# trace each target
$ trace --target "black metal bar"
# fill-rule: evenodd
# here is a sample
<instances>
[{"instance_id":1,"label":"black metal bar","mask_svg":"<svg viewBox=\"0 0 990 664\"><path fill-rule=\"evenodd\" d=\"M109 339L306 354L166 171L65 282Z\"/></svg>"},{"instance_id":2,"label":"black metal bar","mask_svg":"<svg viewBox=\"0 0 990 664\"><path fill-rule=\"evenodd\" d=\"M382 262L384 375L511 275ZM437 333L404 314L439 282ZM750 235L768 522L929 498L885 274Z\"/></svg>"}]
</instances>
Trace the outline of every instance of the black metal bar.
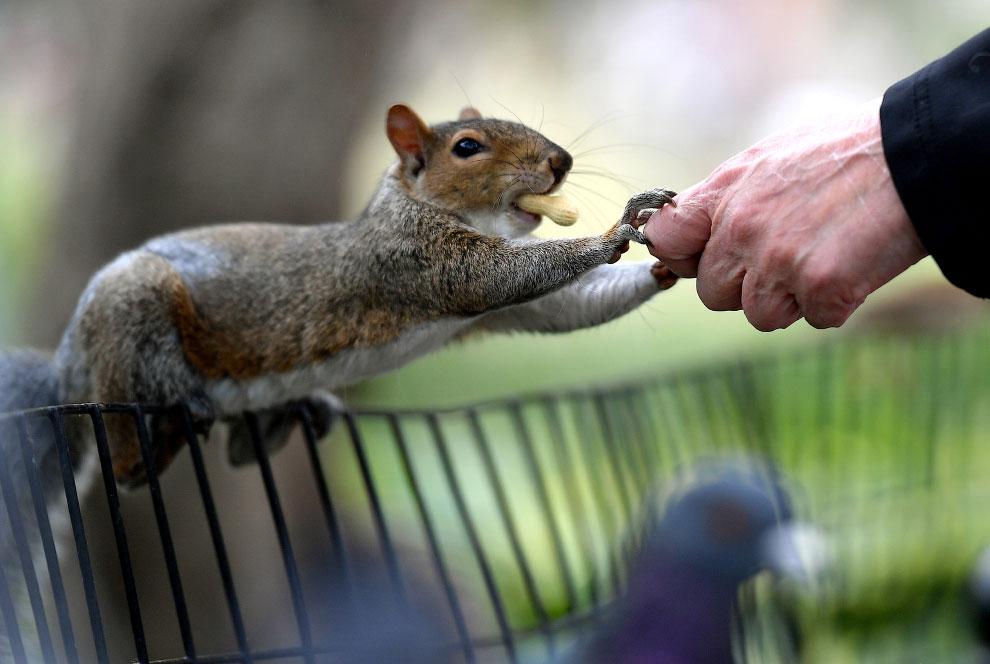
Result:
<instances>
[{"instance_id":1,"label":"black metal bar","mask_svg":"<svg viewBox=\"0 0 990 664\"><path fill-rule=\"evenodd\" d=\"M235 588L229 559L216 508L202 455L201 447L193 426L191 416L187 407L182 406L183 422L198 485L206 516L229 611L238 647L241 653L241 661L251 664L252 659L242 615ZM199 662L206 661L200 658Z\"/></svg>"},{"instance_id":2,"label":"black metal bar","mask_svg":"<svg viewBox=\"0 0 990 664\"><path fill-rule=\"evenodd\" d=\"M574 464L567 446L562 422L556 400L548 397L543 400L543 407L549 428L552 447L562 476L572 521L579 530L583 547L578 547L584 554L584 563L592 578L588 581L592 615L596 622L600 621L600 607L594 562L591 552L591 535L583 510L581 509L582 501L576 482ZM573 590L575 599L573 606L577 603L576 583L568 572L568 582ZM566 573L570 568L564 567Z\"/></svg>"},{"instance_id":3,"label":"black metal bar","mask_svg":"<svg viewBox=\"0 0 990 664\"><path fill-rule=\"evenodd\" d=\"M441 461L446 481L451 491L459 516L468 536L471 547L482 574L484 583L491 601L506 650L511 658L516 658L516 648L503 602L491 569L465 501L447 449L447 444L436 415L428 413L427 420L433 436L433 440Z\"/></svg>"},{"instance_id":4,"label":"black metal bar","mask_svg":"<svg viewBox=\"0 0 990 664\"><path fill-rule=\"evenodd\" d=\"M629 470L623 468L621 449L624 449L624 441L620 439L602 394L597 392L591 397L597 417L601 434L601 442L605 451L606 465L611 469L614 485L624 512L625 518L623 525L624 532L620 532L618 545L624 548L624 555L621 565L616 565L616 575L626 569L636 552L636 541L630 536L633 534L631 528L635 521L635 513L634 498L631 494L633 482L627 481Z\"/></svg>"},{"instance_id":5,"label":"black metal bar","mask_svg":"<svg viewBox=\"0 0 990 664\"><path fill-rule=\"evenodd\" d=\"M381 544L397 600L403 605L407 605L407 598L399 570L398 563L380 501L371 472L363 441L352 414L344 413L344 418L352 443L358 463L365 490L369 500L376 528Z\"/></svg>"},{"instance_id":6,"label":"black metal bar","mask_svg":"<svg viewBox=\"0 0 990 664\"><path fill-rule=\"evenodd\" d=\"M299 658L309 653L300 647L286 647L254 652L255 660L261 661ZM197 660L197 664L243 664L245 660L238 653L228 653L202 656ZM553 622L553 631L559 632L580 627L590 622L592 617L586 615L564 617ZM492 649L504 647L499 637L480 637L472 641L476 649ZM319 655L334 655L346 651L350 646L347 642L332 646L314 646L312 653ZM150 664L189 664L185 658L170 658L151 662ZM461 648L461 644L454 642L437 646L437 651L453 651ZM517 631L519 635L524 637L537 633L537 630L524 628ZM337 662L338 658L331 661Z\"/></svg>"},{"instance_id":7,"label":"black metal bar","mask_svg":"<svg viewBox=\"0 0 990 664\"><path fill-rule=\"evenodd\" d=\"M596 394L592 398L599 423L599 427L602 434L601 442L604 449L606 458L611 469L617 492L626 517L626 524L631 524L633 516L632 498L629 494L629 484L625 479L616 447L622 444L612 424L602 394Z\"/></svg>"},{"instance_id":8,"label":"black metal bar","mask_svg":"<svg viewBox=\"0 0 990 664\"><path fill-rule=\"evenodd\" d=\"M339 521L332 501L326 476L317 446L317 438L310 408L308 404L300 409L299 415L306 447L314 475L318 496L330 536L335 565L340 578L343 582L342 590L346 593L348 602L353 605L358 593L352 567L344 541Z\"/></svg>"},{"instance_id":9,"label":"black metal bar","mask_svg":"<svg viewBox=\"0 0 990 664\"><path fill-rule=\"evenodd\" d=\"M152 447L143 412L140 406L135 406L131 412L136 426L142 458L146 469L149 491L151 497L164 556L185 655L191 661L196 662L195 648L176 555L163 499Z\"/></svg>"},{"instance_id":10,"label":"black metal bar","mask_svg":"<svg viewBox=\"0 0 990 664\"><path fill-rule=\"evenodd\" d=\"M605 430L613 436L613 443L609 446L617 464L624 467L625 474L622 485L628 489L628 493L631 497L631 516L624 534L627 555L630 556L627 567L638 553L647 521L643 518L646 501L654 481L650 473L650 464L643 449L643 438L642 429L634 429L638 418L630 407L627 393L620 392L610 395L607 399L603 393L597 397L597 405Z\"/></svg>"},{"instance_id":11,"label":"black metal bar","mask_svg":"<svg viewBox=\"0 0 990 664\"><path fill-rule=\"evenodd\" d=\"M629 415L629 425L632 430L632 437L637 443L646 480L645 487L647 491L652 490L655 486L662 468L657 451L657 443L654 432L651 427L649 411L646 406L643 391L635 390L628 390L622 398L622 402Z\"/></svg>"},{"instance_id":12,"label":"black metal bar","mask_svg":"<svg viewBox=\"0 0 990 664\"><path fill-rule=\"evenodd\" d=\"M660 474L672 467L674 452L666 449L668 445L666 436L660 434L656 426L654 411L663 411L663 406L658 394L654 393L651 400L644 390L634 390L629 393L630 404L635 406L639 414L638 419L641 433L644 437L645 446L653 468L654 479L659 478Z\"/></svg>"},{"instance_id":13,"label":"black metal bar","mask_svg":"<svg viewBox=\"0 0 990 664\"><path fill-rule=\"evenodd\" d=\"M744 432L749 440L749 445L765 456L770 456L770 426L768 410L760 396L755 364L748 362L738 362L731 372L730 377L736 397L744 414L743 423Z\"/></svg>"},{"instance_id":14,"label":"black metal bar","mask_svg":"<svg viewBox=\"0 0 990 664\"><path fill-rule=\"evenodd\" d=\"M613 447L616 454L624 463L627 475L632 481L623 483L629 485L633 498L633 514L636 515L641 508L641 504L649 483L649 465L641 449L641 435L637 435L631 428L636 415L629 409L626 393L618 393L610 396L607 402L605 396L601 395L600 402L605 409L603 413L608 428L616 438Z\"/></svg>"},{"instance_id":15,"label":"black metal bar","mask_svg":"<svg viewBox=\"0 0 990 664\"><path fill-rule=\"evenodd\" d=\"M94 575L85 535L85 531L74 477L74 473L69 453L67 437L65 433L61 409L52 409L49 414L53 429L65 496L75 543L76 552L83 584L97 659L100 664L109 664L106 640L99 608L95 585Z\"/></svg>"},{"instance_id":16,"label":"black metal bar","mask_svg":"<svg viewBox=\"0 0 990 664\"><path fill-rule=\"evenodd\" d=\"M612 544L607 546L608 556L608 575L612 584L611 592L613 596L622 591L622 582L618 567L619 554L617 550L618 545L616 541L618 530L608 499L605 495L602 483L592 476L590 484L592 497L598 514L598 520L605 533L606 541L611 540ZM583 464L588 470L589 474L593 473L595 467L592 463L595 459L590 429L582 420L587 418L588 412L586 408L582 406L580 397L573 400L574 406L577 430L583 453Z\"/></svg>"},{"instance_id":17,"label":"black metal bar","mask_svg":"<svg viewBox=\"0 0 990 664\"><path fill-rule=\"evenodd\" d=\"M614 424L621 432L624 443L620 448L627 450L625 457L632 468L637 468L638 472L630 471L637 478L636 505L636 520L631 526L628 532L628 538L635 551L635 556L639 552L643 537L648 525L647 517L651 507L650 498L654 496L659 480L659 467L652 443L647 437L643 421L646 413L640 413L635 407L633 392L620 392L614 396L613 401L615 405Z\"/></svg>"},{"instance_id":18,"label":"black metal bar","mask_svg":"<svg viewBox=\"0 0 990 664\"><path fill-rule=\"evenodd\" d=\"M513 405L511 409L513 420L531 477L535 485L543 514L549 527L555 555L561 574L568 603L572 607L576 605L576 591L574 581L569 569L559 524L552 506L543 473L535 452L533 440L526 425L521 411L518 405Z\"/></svg>"},{"instance_id":19,"label":"black metal bar","mask_svg":"<svg viewBox=\"0 0 990 664\"><path fill-rule=\"evenodd\" d=\"M527 595L537 617L540 629L547 640L550 656L554 654L553 636L548 628L549 618L541 598L533 575L521 546L517 529L508 504L508 500L488 443L475 410L469 408L467 415L476 445L481 453L485 469L494 491L501 520L508 536L511 549L522 576ZM509 652L511 662L517 661L514 650Z\"/></svg>"},{"instance_id":20,"label":"black metal bar","mask_svg":"<svg viewBox=\"0 0 990 664\"><path fill-rule=\"evenodd\" d=\"M692 382L693 391L701 406L701 415L700 422L704 423L709 438L707 442L717 449L723 447L731 441L731 435L725 422L720 409L716 408L713 392L713 383L721 376L713 375L707 375L703 378Z\"/></svg>"},{"instance_id":21,"label":"black metal bar","mask_svg":"<svg viewBox=\"0 0 990 664\"><path fill-rule=\"evenodd\" d=\"M147 662L149 658L136 587L133 567L129 552L116 484L114 477L104 422L98 406L94 404L90 409L97 449L116 545L135 646L136 655L139 662Z\"/></svg>"},{"instance_id":22,"label":"black metal bar","mask_svg":"<svg viewBox=\"0 0 990 664\"><path fill-rule=\"evenodd\" d=\"M665 385L657 395L652 405L659 416L649 418L651 429L657 436L657 446L658 452L665 450L668 458L668 468L673 469L678 467L683 463L684 454L679 443L687 443L687 437L681 413L674 410L672 401L677 398L678 388L673 385ZM665 425L662 436L656 426L658 420L667 424Z\"/></svg>"},{"instance_id":23,"label":"black metal bar","mask_svg":"<svg viewBox=\"0 0 990 664\"><path fill-rule=\"evenodd\" d=\"M937 400L938 391L934 389L924 389L918 391L924 395L925 413L925 426L918 427L925 439L922 444L923 453L925 457L924 470L924 482L927 487L933 487L938 470L938 458L936 452L936 439L939 428L940 416ZM924 383L927 386L935 385L937 377L947 373L946 369L947 363L943 361L943 354L938 346L932 344L930 348L928 374ZM946 352L950 352L954 349L955 345L942 346Z\"/></svg>"},{"instance_id":24,"label":"black metal bar","mask_svg":"<svg viewBox=\"0 0 990 664\"><path fill-rule=\"evenodd\" d=\"M5 570L0 569L0 616L3 620L10 649L15 664L28 664L27 656L25 650L17 619L16 610L10 594L8 583Z\"/></svg>"},{"instance_id":25,"label":"black metal bar","mask_svg":"<svg viewBox=\"0 0 990 664\"><path fill-rule=\"evenodd\" d=\"M279 542L288 579L298 628L306 662L315 664L311 632L297 567L292 549L287 526L266 450L262 438L256 415L247 411L244 415L255 450L256 457L263 480Z\"/></svg>"},{"instance_id":26,"label":"black metal bar","mask_svg":"<svg viewBox=\"0 0 990 664\"><path fill-rule=\"evenodd\" d=\"M350 643L345 642L339 645L329 646L315 646L310 650L300 647L291 647L279 648L255 652L254 657L257 661L280 660L295 660L310 654L319 655L330 655L333 659L319 661L330 661L342 664L349 664L349 660L338 657L352 647ZM238 653L223 654L203 656L198 659L196 664L241 664L245 662ZM496 638L480 638L475 640L475 646L479 649L492 649L502 647L501 641ZM185 658L172 658L152 661L150 664L189 664ZM437 652L454 651L460 648L460 643L439 644L436 648ZM581 620L570 621L574 624L580 624ZM441 661L448 661L445 657ZM394 664L391 662L381 664Z\"/></svg>"},{"instance_id":27,"label":"black metal bar","mask_svg":"<svg viewBox=\"0 0 990 664\"><path fill-rule=\"evenodd\" d=\"M388 417L400 455L402 465L411 489L428 542L434 564L443 586L445 595L453 618L465 659L470 664L475 662L474 650L463 612L444 560L434 526L428 512L419 483L412 465L407 443L396 414L390 414Z\"/></svg>"},{"instance_id":28,"label":"black metal bar","mask_svg":"<svg viewBox=\"0 0 990 664\"><path fill-rule=\"evenodd\" d=\"M78 664L78 658L68 605L48 514L48 507L44 493L39 480L37 464L27 422L27 416L21 415L17 420L18 435L25 472L28 481L49 575L49 581L56 607L63 644L67 660L71 664Z\"/></svg>"},{"instance_id":29,"label":"black metal bar","mask_svg":"<svg viewBox=\"0 0 990 664\"><path fill-rule=\"evenodd\" d=\"M9 456L5 455L4 462L0 462L0 485L11 526L10 535L12 535L20 562L38 637L40 649L45 662L53 663L55 658L53 645L49 629L36 573L21 513L18 496L18 487L15 487L8 463ZM14 445L13 440L0 441L0 445ZM7 448L12 454L13 449Z\"/></svg>"}]
</instances>

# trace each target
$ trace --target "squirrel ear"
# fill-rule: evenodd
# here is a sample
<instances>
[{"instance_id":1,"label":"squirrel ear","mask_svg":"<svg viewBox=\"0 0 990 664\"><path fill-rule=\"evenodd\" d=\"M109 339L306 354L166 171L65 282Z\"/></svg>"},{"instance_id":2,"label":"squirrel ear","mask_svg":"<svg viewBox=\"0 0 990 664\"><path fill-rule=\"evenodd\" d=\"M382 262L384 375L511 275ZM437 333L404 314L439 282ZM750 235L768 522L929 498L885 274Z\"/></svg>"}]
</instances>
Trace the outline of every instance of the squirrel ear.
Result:
<instances>
[{"instance_id":1,"label":"squirrel ear","mask_svg":"<svg viewBox=\"0 0 990 664\"><path fill-rule=\"evenodd\" d=\"M408 169L413 176L417 175L425 164L425 154L427 141L433 135L429 128L409 107L402 104L397 104L390 107L387 114L386 129L387 136L397 153L404 168Z\"/></svg>"},{"instance_id":2,"label":"squirrel ear","mask_svg":"<svg viewBox=\"0 0 990 664\"><path fill-rule=\"evenodd\" d=\"M468 106L461 110L459 115L458 120L481 119L482 117L481 113L474 107Z\"/></svg>"}]
</instances>

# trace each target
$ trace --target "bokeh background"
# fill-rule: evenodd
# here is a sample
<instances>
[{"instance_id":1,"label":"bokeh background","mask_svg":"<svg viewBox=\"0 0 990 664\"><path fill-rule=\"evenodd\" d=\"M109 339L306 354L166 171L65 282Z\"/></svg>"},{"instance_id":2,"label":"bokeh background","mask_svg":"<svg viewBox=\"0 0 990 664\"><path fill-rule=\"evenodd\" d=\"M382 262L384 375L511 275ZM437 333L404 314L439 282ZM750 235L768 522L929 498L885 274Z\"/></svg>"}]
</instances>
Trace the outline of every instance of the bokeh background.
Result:
<instances>
[{"instance_id":1,"label":"bokeh background","mask_svg":"<svg viewBox=\"0 0 990 664\"><path fill-rule=\"evenodd\" d=\"M611 225L630 194L658 185L680 190L706 176L718 163L775 129L835 109L863 103L990 24L990 6L983 0L873 0L717 0L489 2L346 0L331 3L183 0L160 3L114 0L9 0L0 4L0 344L54 348L89 274L118 253L162 232L216 221L265 220L305 223L352 217L363 207L393 155L383 132L385 108L398 101L411 105L429 122L451 119L463 105L534 126L575 153L576 165L565 191L579 202L583 219L568 230L547 224L537 232L543 237L596 233ZM947 285L929 258L874 294L842 330L816 331L801 322L770 335L753 331L740 313L711 313L698 302L692 282L684 282L620 321L562 337L515 336L471 339L340 395L358 407L440 407L549 390L609 384L719 367L744 358L808 353L861 338L959 333L985 325L986 305ZM254 513L265 505L255 479L232 473L216 478L247 549L260 538ZM877 426L870 441L858 439L858 467L873 468L869 445L895 449L897 430ZM883 421L901 418L897 390L918 378L910 371L871 412ZM241 564L260 580L276 559L252 549ZM842 381L837 403L860 403L857 380ZM801 380L794 379L781 408L800 411ZM166 489L180 502L185 491L180 471L166 478ZM289 509L302 516L313 496L288 494ZM290 477L302 455L286 449L281 471ZM93 515L94 547L113 540ZM837 428L835 446L842 445L848 422ZM623 260L647 257L637 246ZM811 417L803 426L821 431L820 421ZM897 376L895 367L884 365L874 371Z\"/></svg>"}]
</instances>

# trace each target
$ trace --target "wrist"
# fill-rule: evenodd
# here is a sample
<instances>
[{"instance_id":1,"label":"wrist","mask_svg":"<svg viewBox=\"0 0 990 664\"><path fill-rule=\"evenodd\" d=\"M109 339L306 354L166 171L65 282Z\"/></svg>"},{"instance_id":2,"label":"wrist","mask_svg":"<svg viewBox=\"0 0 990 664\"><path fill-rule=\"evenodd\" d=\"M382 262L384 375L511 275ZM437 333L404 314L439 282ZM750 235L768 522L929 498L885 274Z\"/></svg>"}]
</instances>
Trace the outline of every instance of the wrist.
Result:
<instances>
[{"instance_id":1,"label":"wrist","mask_svg":"<svg viewBox=\"0 0 990 664\"><path fill-rule=\"evenodd\" d=\"M867 167L870 171L863 180L865 183L873 182L873 188L869 189L871 213L875 215L878 222L884 224L892 241L900 240L901 249L905 259L913 263L928 255L902 201L892 178L884 150L880 113L882 98L878 97L860 107L854 133L850 137L861 146L863 155L869 160Z\"/></svg>"}]
</instances>

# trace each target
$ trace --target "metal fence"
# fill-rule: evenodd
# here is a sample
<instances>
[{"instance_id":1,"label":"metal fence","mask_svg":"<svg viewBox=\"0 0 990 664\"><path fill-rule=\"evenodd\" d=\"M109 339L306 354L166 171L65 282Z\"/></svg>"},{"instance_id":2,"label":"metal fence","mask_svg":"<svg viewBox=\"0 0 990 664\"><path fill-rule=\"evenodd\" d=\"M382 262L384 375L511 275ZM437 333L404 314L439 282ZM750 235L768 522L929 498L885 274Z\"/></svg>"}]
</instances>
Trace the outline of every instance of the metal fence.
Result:
<instances>
[{"instance_id":1,"label":"metal fence","mask_svg":"<svg viewBox=\"0 0 990 664\"><path fill-rule=\"evenodd\" d=\"M928 592L933 585L958 583L970 553L990 537L990 528L977 515L989 462L979 452L990 413L985 330L948 340L866 341L610 387L428 412L362 411L337 413L332 435L317 440L308 406L287 407L300 429L289 445L299 465L282 464L290 449L268 456L256 415L245 413L258 465L233 471L219 459L222 439L206 444L194 434L188 411L130 404L70 405L2 415L0 425L14 443L17 463L0 464L0 523L9 528L10 554L0 578L0 611L14 662L344 662L368 633L390 629L388 616L412 617L412 625L439 625L450 641L444 662L544 662L578 643L602 618L621 587L648 508L676 469L698 455L737 450L752 450L775 460L794 481L790 487L801 514L825 524L836 535L841 577L801 619L827 621L855 610L859 599ZM120 493L111 474L105 421L128 417L137 431L150 478L147 489ZM148 437L148 417L180 412L189 439L188 452L158 479ZM92 429L99 465L95 487L78 486L65 430L69 423ZM267 511L246 515L236 505L218 508L217 478L234 473L253 479ZM91 556L93 520L112 534L114 556ZM245 570L244 557L259 549L276 552L262 578ZM921 581L912 577L948 549L960 554ZM267 541L239 539L245 518L264 525ZM306 513L285 506L287 492L306 492ZM248 591L262 582L281 586L260 600ZM124 501L147 503L138 525ZM51 441L57 454L48 460L37 456ZM923 638L924 611L910 629ZM56 503L46 506L54 468ZM877 530L877 514L891 525Z\"/></svg>"}]
</instances>

